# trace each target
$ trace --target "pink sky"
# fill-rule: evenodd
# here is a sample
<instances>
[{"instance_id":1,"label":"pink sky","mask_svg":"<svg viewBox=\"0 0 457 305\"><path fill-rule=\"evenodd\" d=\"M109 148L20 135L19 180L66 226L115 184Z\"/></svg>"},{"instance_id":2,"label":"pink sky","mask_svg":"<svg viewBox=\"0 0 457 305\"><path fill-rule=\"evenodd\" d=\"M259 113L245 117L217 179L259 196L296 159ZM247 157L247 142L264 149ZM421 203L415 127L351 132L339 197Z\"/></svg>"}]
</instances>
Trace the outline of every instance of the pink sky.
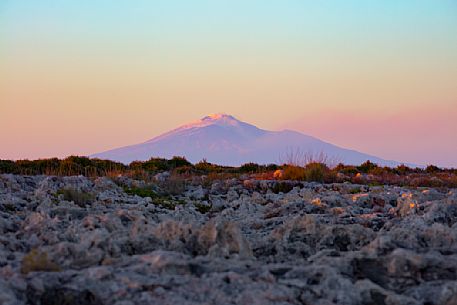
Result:
<instances>
[{"instance_id":1,"label":"pink sky","mask_svg":"<svg viewBox=\"0 0 457 305\"><path fill-rule=\"evenodd\" d=\"M443 166L457 167L457 102L454 106L444 107L439 106L428 108L405 110L389 115L381 113L345 112L335 112L329 111L318 113L310 113L295 122L285 123L282 127L301 131L310 134L337 145L354 149L389 159L425 165L430 164L439 164Z\"/></svg>"},{"instance_id":2,"label":"pink sky","mask_svg":"<svg viewBox=\"0 0 457 305\"><path fill-rule=\"evenodd\" d=\"M432 1L397 1L377 2L352 0L344 1L289 1L199 1L119 1L0 1L0 159L63 157L73 154L86 155L144 141L183 124L211 113L227 113L261 128L272 130L286 128L295 129L341 146L389 159L420 164L434 164L457 167L457 6L454 0Z\"/></svg>"}]
</instances>

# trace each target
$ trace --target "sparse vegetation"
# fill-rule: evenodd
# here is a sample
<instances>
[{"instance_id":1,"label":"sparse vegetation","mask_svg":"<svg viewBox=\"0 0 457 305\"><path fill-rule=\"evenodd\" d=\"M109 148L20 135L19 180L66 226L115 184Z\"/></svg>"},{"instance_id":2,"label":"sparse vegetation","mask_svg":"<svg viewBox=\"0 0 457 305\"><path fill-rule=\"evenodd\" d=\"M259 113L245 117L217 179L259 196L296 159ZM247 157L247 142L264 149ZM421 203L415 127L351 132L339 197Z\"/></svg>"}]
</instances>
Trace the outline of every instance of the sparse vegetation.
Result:
<instances>
[{"instance_id":1,"label":"sparse vegetation","mask_svg":"<svg viewBox=\"0 0 457 305\"><path fill-rule=\"evenodd\" d=\"M169 194L159 193L153 190L151 186L144 187L125 187L123 188L126 193L130 195L136 195L143 198L147 197L151 198L153 204L168 209L174 209L178 205L184 204L184 202L175 199Z\"/></svg>"},{"instance_id":2,"label":"sparse vegetation","mask_svg":"<svg viewBox=\"0 0 457 305\"><path fill-rule=\"evenodd\" d=\"M260 170L260 166L258 164L254 163L245 163L247 164L243 164L240 168L240 172L247 173L254 173L259 171Z\"/></svg>"},{"instance_id":3,"label":"sparse vegetation","mask_svg":"<svg viewBox=\"0 0 457 305\"><path fill-rule=\"evenodd\" d=\"M305 167L305 179L308 181L321 182L325 182L325 179L328 175L330 171L328 167L326 165L322 163L313 162L308 164Z\"/></svg>"},{"instance_id":4,"label":"sparse vegetation","mask_svg":"<svg viewBox=\"0 0 457 305\"><path fill-rule=\"evenodd\" d=\"M304 151L299 148L289 148L280 158L280 163L285 164L291 166L296 166L303 167L311 163L320 163L325 165L331 168L338 164L338 158L336 157L329 156L322 151L317 153L310 151Z\"/></svg>"},{"instance_id":5,"label":"sparse vegetation","mask_svg":"<svg viewBox=\"0 0 457 305\"><path fill-rule=\"evenodd\" d=\"M375 169L379 168L378 167L377 164L374 163L368 160L367 161L363 163L359 166L357 168L358 171L362 173L369 173Z\"/></svg>"},{"instance_id":6,"label":"sparse vegetation","mask_svg":"<svg viewBox=\"0 0 457 305\"><path fill-rule=\"evenodd\" d=\"M81 207L83 207L91 203L92 203L95 198L95 197L92 193L81 191L75 189L69 188L65 188L57 191L56 195L62 195L64 200L68 201L72 201L77 205Z\"/></svg>"},{"instance_id":7,"label":"sparse vegetation","mask_svg":"<svg viewBox=\"0 0 457 305\"><path fill-rule=\"evenodd\" d=\"M129 168L133 170L142 170L150 172L154 172L167 171L183 167L191 166L192 164L183 157L176 156L169 160L162 158L151 158L150 160L142 162L140 161L135 161L129 164Z\"/></svg>"},{"instance_id":8,"label":"sparse vegetation","mask_svg":"<svg viewBox=\"0 0 457 305\"><path fill-rule=\"evenodd\" d=\"M196 206L197 211L203 214L204 214L208 213L211 209L211 205L207 204L204 204L196 202L197 203L194 203L195 208Z\"/></svg>"},{"instance_id":9,"label":"sparse vegetation","mask_svg":"<svg viewBox=\"0 0 457 305\"><path fill-rule=\"evenodd\" d=\"M340 163L333 169L338 173L340 173L344 175L355 175L359 172L356 166L349 166L342 164L344 163Z\"/></svg>"},{"instance_id":10,"label":"sparse vegetation","mask_svg":"<svg viewBox=\"0 0 457 305\"><path fill-rule=\"evenodd\" d=\"M170 160L161 158L152 158L146 162L135 161L127 165L107 160L93 159L85 157L72 156L62 160L56 158L35 160L20 160L16 161L6 160L0 160L0 173L6 173L28 175L48 175L65 176L82 175L88 177L108 176L114 178L123 176L155 183L168 195L178 195L183 192L187 182L200 179L203 186L209 186L213 181L240 177L248 175L254 179L278 179L323 182L350 182L362 184L384 184L404 186L422 187L457 187L457 169L443 169L431 164L425 168L412 168L405 165L401 165L394 168L379 166L369 160L358 166L340 164L333 166L334 160L325 156L325 154L309 154L291 151L286 155L286 163L280 166L274 164L264 165L253 163L247 163L239 167L222 166L203 160L194 165L182 157L174 157ZM153 178L156 174L165 171L170 172L170 178L158 182ZM65 196L76 197L76 201L85 203L84 194L79 201L80 195L71 192ZM274 177L275 170L282 170L280 177ZM141 192L142 190L131 190Z\"/></svg>"},{"instance_id":11,"label":"sparse vegetation","mask_svg":"<svg viewBox=\"0 0 457 305\"><path fill-rule=\"evenodd\" d=\"M49 259L47 253L41 251L37 249L33 249L23 257L21 267L21 274L27 274L30 272L44 271L45 272L57 272L62 269L56 264Z\"/></svg>"},{"instance_id":12,"label":"sparse vegetation","mask_svg":"<svg viewBox=\"0 0 457 305\"><path fill-rule=\"evenodd\" d=\"M286 193L290 192L293 188L293 187L290 183L280 182L281 183L276 183L272 188L272 192L276 194L281 193Z\"/></svg>"},{"instance_id":13,"label":"sparse vegetation","mask_svg":"<svg viewBox=\"0 0 457 305\"><path fill-rule=\"evenodd\" d=\"M283 179L288 180L296 180L314 182L324 182L329 181L330 183L333 179L331 170L323 163L312 162L303 167L291 165L288 165L284 167Z\"/></svg>"},{"instance_id":14,"label":"sparse vegetation","mask_svg":"<svg viewBox=\"0 0 457 305\"><path fill-rule=\"evenodd\" d=\"M437 173L441 172L441 169L438 167L434 165L428 165L425 170L428 173Z\"/></svg>"},{"instance_id":15,"label":"sparse vegetation","mask_svg":"<svg viewBox=\"0 0 457 305\"><path fill-rule=\"evenodd\" d=\"M27 175L46 175L67 176L82 175L90 177L101 176L107 176L114 171L124 171L128 168L124 164L108 160L90 159L86 157L72 156L61 160L56 158L46 159L41 159L32 161L28 160L19 160L15 161L5 160L0 160L0 173L7 173Z\"/></svg>"},{"instance_id":16,"label":"sparse vegetation","mask_svg":"<svg viewBox=\"0 0 457 305\"><path fill-rule=\"evenodd\" d=\"M149 197L152 199L157 198L158 196L158 194L149 187L124 187L125 194L126 193L130 195L136 195L140 197Z\"/></svg>"},{"instance_id":17,"label":"sparse vegetation","mask_svg":"<svg viewBox=\"0 0 457 305\"><path fill-rule=\"evenodd\" d=\"M251 173L249 174L258 173L263 173L267 171L274 171L276 170L280 167L276 164L260 165L256 163L247 163L242 165L242 166L238 168L234 168L235 173L236 172L243 173Z\"/></svg>"},{"instance_id":18,"label":"sparse vegetation","mask_svg":"<svg viewBox=\"0 0 457 305\"><path fill-rule=\"evenodd\" d=\"M304 168L299 166L290 165L286 165L283 170L282 179L287 180L300 180L304 181L306 178L306 172Z\"/></svg>"},{"instance_id":19,"label":"sparse vegetation","mask_svg":"<svg viewBox=\"0 0 457 305\"><path fill-rule=\"evenodd\" d=\"M178 195L182 194L185 190L186 186L186 182L184 178L179 176L180 175L174 175L170 177L170 178L163 181L158 182L158 184L163 193L169 195Z\"/></svg>"},{"instance_id":20,"label":"sparse vegetation","mask_svg":"<svg viewBox=\"0 0 457 305\"><path fill-rule=\"evenodd\" d=\"M156 205L166 209L173 210L174 210L177 205L183 205L184 203L184 202L180 200L176 200L166 196L162 197L160 197L154 198L152 202Z\"/></svg>"}]
</instances>

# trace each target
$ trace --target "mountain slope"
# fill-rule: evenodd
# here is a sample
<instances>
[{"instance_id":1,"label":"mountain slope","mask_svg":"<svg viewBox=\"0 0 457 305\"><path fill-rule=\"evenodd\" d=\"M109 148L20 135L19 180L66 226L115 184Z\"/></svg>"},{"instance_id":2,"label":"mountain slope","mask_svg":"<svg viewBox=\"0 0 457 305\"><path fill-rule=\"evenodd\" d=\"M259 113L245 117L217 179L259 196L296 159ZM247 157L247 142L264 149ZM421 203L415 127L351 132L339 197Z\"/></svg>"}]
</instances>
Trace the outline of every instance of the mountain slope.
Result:
<instances>
[{"instance_id":1,"label":"mountain slope","mask_svg":"<svg viewBox=\"0 0 457 305\"><path fill-rule=\"evenodd\" d=\"M255 162L260 164L279 163L288 151L298 151L312 154L323 153L329 157L344 163L357 165L368 160L382 165L395 166L400 163L394 161L386 160L359 152L339 147L310 136L289 130L279 131L268 131L240 121L229 115L223 114L216 114L207 116L197 121L185 125L140 144L123 147L92 155L91 157L114 160L126 163L136 160L147 160L153 157L159 157L170 158L174 156L184 156L190 161L194 163L205 158L209 162L225 165L239 165L249 162Z\"/></svg>"}]
</instances>

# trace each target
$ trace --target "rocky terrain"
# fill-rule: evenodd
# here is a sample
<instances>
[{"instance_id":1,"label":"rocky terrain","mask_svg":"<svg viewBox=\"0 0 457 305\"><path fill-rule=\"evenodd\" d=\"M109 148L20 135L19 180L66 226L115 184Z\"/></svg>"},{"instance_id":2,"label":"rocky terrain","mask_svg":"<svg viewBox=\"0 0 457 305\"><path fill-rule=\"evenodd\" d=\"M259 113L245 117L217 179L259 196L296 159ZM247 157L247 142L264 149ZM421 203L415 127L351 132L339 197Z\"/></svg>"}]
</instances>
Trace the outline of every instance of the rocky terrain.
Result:
<instances>
[{"instance_id":1,"label":"rocky terrain","mask_svg":"<svg viewBox=\"0 0 457 305\"><path fill-rule=\"evenodd\" d=\"M83 177L23 176L0 174L0 304L119 304L300 304L304 305L357 304L424 304L457 305L457 189L407 188L388 186L367 186L351 184L329 184L231 179L208 183L188 182L181 194L170 195L161 193L160 186L126 178L109 179L105 178L90 179ZM158 180L166 181L166 174Z\"/></svg>"}]
</instances>

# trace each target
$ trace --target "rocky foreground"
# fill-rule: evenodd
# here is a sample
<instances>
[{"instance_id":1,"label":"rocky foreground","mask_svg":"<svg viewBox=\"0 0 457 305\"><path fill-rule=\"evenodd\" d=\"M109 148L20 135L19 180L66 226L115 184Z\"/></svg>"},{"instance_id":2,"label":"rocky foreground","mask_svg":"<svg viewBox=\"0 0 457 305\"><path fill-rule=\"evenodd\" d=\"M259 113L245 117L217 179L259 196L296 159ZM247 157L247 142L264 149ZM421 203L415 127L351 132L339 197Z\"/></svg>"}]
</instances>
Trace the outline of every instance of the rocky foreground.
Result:
<instances>
[{"instance_id":1,"label":"rocky foreground","mask_svg":"<svg viewBox=\"0 0 457 305\"><path fill-rule=\"evenodd\" d=\"M457 190L424 188L412 189L389 186L366 186L350 184L327 184L230 179L207 184L189 183L182 194L161 201L132 194L128 189L137 188L160 190L143 182L124 178L114 182L107 178L28 176L0 175L0 304L227 304L362 304L435 304L450 305L457 304ZM66 191L71 190L75 200L69 200Z\"/></svg>"}]
</instances>

